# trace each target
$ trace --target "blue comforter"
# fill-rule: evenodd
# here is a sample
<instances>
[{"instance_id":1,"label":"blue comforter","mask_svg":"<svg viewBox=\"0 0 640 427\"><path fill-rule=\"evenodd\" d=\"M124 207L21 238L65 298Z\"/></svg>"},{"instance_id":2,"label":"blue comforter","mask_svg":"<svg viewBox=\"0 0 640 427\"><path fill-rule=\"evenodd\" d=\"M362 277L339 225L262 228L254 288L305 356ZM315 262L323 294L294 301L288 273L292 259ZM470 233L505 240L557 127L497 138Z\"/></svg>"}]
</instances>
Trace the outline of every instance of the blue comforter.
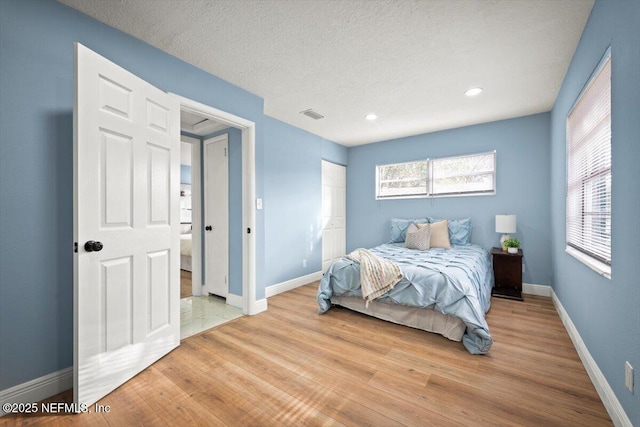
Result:
<instances>
[{"instance_id":1,"label":"blue comforter","mask_svg":"<svg viewBox=\"0 0 640 427\"><path fill-rule=\"evenodd\" d=\"M377 255L397 263L402 270L403 278L393 289L382 296L377 301L431 309L460 318L467 325L463 340L464 347L472 354L486 354L491 346L492 340L484 315L490 308L491 289L493 285L493 272L489 253L478 245L454 246L449 250L433 248L427 251L408 250L403 244L384 244L369 250ZM359 264L345 257L333 264L325 274L319 285L318 296L319 312L324 313L331 308L331 296L352 296L362 298L360 287L360 268Z\"/></svg>"}]
</instances>

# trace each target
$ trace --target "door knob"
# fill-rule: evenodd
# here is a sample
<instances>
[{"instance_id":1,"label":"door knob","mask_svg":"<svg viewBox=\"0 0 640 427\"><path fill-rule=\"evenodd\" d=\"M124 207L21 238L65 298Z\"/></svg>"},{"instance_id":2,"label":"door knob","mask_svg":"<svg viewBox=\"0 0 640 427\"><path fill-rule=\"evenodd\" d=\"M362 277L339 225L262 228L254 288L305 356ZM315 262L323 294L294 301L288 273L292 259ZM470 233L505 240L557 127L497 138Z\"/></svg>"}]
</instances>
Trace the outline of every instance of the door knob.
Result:
<instances>
[{"instance_id":1,"label":"door knob","mask_svg":"<svg viewBox=\"0 0 640 427\"><path fill-rule=\"evenodd\" d=\"M98 241L94 241L90 240L85 243L84 247L87 252L98 252L102 250L103 249L103 245L102 243Z\"/></svg>"},{"instance_id":2,"label":"door knob","mask_svg":"<svg viewBox=\"0 0 640 427\"><path fill-rule=\"evenodd\" d=\"M209 225L205 227L206 232L207 231L211 231L212 230L212 226Z\"/></svg>"}]
</instances>

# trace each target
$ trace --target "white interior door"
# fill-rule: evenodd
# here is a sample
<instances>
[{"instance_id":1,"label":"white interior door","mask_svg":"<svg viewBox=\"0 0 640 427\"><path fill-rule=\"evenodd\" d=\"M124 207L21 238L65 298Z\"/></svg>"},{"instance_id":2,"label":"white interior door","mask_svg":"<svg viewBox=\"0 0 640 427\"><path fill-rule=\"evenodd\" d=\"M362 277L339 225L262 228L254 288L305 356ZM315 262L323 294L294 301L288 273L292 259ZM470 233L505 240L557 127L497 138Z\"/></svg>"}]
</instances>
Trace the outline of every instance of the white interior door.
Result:
<instances>
[{"instance_id":1,"label":"white interior door","mask_svg":"<svg viewBox=\"0 0 640 427\"><path fill-rule=\"evenodd\" d=\"M179 277L179 163L180 159L179 132L179 104L175 99L80 44L76 44L75 49L74 166L74 239L77 245L74 267L74 399L77 404L91 405L180 344Z\"/></svg>"},{"instance_id":2,"label":"white interior door","mask_svg":"<svg viewBox=\"0 0 640 427\"><path fill-rule=\"evenodd\" d=\"M228 271L229 259L228 252L229 248L228 211L228 138L226 134L204 140L204 157L205 181L204 185L205 197L204 223L205 227L205 292L220 296L226 297L228 293Z\"/></svg>"},{"instance_id":3,"label":"white interior door","mask_svg":"<svg viewBox=\"0 0 640 427\"><path fill-rule=\"evenodd\" d=\"M346 167L334 164L326 161L322 161L322 208L323 214L322 218L323 222L322 247L322 272L326 272L330 265L344 255L346 251Z\"/></svg>"}]
</instances>

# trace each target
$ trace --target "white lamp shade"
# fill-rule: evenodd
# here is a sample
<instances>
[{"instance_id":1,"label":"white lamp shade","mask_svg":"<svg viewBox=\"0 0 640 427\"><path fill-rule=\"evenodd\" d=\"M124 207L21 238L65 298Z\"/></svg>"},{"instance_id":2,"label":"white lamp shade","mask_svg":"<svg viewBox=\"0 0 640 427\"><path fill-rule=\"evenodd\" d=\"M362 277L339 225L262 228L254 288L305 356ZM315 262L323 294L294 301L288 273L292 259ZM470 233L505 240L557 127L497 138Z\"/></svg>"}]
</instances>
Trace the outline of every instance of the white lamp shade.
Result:
<instances>
[{"instance_id":1,"label":"white lamp shade","mask_svg":"<svg viewBox=\"0 0 640 427\"><path fill-rule=\"evenodd\" d=\"M507 234L516 232L516 215L496 215L495 219L496 229L496 233L505 233Z\"/></svg>"}]
</instances>

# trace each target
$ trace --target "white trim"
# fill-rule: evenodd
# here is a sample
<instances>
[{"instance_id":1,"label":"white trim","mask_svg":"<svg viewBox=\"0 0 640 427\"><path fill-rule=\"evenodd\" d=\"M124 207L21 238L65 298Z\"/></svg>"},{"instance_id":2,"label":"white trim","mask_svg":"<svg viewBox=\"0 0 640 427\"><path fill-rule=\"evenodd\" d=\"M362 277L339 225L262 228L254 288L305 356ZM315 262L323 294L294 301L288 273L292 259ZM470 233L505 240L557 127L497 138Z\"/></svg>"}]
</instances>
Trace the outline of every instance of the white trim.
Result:
<instances>
[{"instance_id":1,"label":"white trim","mask_svg":"<svg viewBox=\"0 0 640 427\"><path fill-rule=\"evenodd\" d=\"M69 367L26 382L4 390L0 392L0 404L11 403L34 403L73 388L73 367ZM0 410L0 417L6 415L5 411Z\"/></svg>"},{"instance_id":2,"label":"white trim","mask_svg":"<svg viewBox=\"0 0 640 427\"><path fill-rule=\"evenodd\" d=\"M600 275L608 279L611 279L611 266L604 263L588 255L583 253L572 247L566 245L565 251L566 253L582 263Z\"/></svg>"},{"instance_id":3,"label":"white trim","mask_svg":"<svg viewBox=\"0 0 640 427\"><path fill-rule=\"evenodd\" d=\"M230 293L228 293L226 297L226 304L227 304L236 308L243 309L243 302L244 300L242 296Z\"/></svg>"},{"instance_id":4,"label":"white trim","mask_svg":"<svg viewBox=\"0 0 640 427\"><path fill-rule=\"evenodd\" d=\"M242 133L242 169L243 177L242 181L243 241L243 251L242 260L243 266L242 301L242 309L244 314L252 315L261 312L262 303L258 304L256 300L256 210L255 201L256 197L255 160L255 123L249 120L181 96L176 94L169 93L179 101L181 110L201 115L240 129ZM251 233L246 233L247 229L251 229Z\"/></svg>"},{"instance_id":5,"label":"white trim","mask_svg":"<svg viewBox=\"0 0 640 427\"><path fill-rule=\"evenodd\" d=\"M547 297L551 297L552 293L552 288L548 285L544 285L524 283L522 285L522 293L530 295L534 295Z\"/></svg>"},{"instance_id":6,"label":"white trim","mask_svg":"<svg viewBox=\"0 0 640 427\"><path fill-rule=\"evenodd\" d=\"M299 287L321 279L323 274L321 270L313 273L276 284L266 287L265 292L265 297L269 298L276 295Z\"/></svg>"},{"instance_id":7,"label":"white trim","mask_svg":"<svg viewBox=\"0 0 640 427\"><path fill-rule=\"evenodd\" d=\"M192 165L191 169L192 187L192 260L192 296L200 296L204 295L202 279L201 250L202 233L201 212L201 195L202 197L201 182L200 154L202 141L198 139L181 134L181 141L192 144L191 155L191 159Z\"/></svg>"},{"instance_id":8,"label":"white trim","mask_svg":"<svg viewBox=\"0 0 640 427\"><path fill-rule=\"evenodd\" d=\"M263 299L255 301L254 310L255 310L253 314L257 314L268 310L268 303L266 298L263 298Z\"/></svg>"},{"instance_id":9,"label":"white trim","mask_svg":"<svg viewBox=\"0 0 640 427\"><path fill-rule=\"evenodd\" d=\"M243 312L249 315L253 315L266 310L266 304L264 310L258 308L256 298L256 222L255 153L255 126L253 123L248 127L242 130L242 146L243 186L242 190L243 196L243 225L242 232L245 237L243 240L243 295L249 295L249 298L244 298ZM247 230L252 230L248 234Z\"/></svg>"},{"instance_id":10,"label":"white trim","mask_svg":"<svg viewBox=\"0 0 640 427\"><path fill-rule=\"evenodd\" d=\"M631 422L608 382L588 350L578 331L554 291L552 289L552 299L558 313L593 384L615 426L629 427L633 427Z\"/></svg>"},{"instance_id":11,"label":"white trim","mask_svg":"<svg viewBox=\"0 0 640 427\"><path fill-rule=\"evenodd\" d=\"M242 309L243 307L244 298L241 296L229 293L226 298L226 302L227 304L237 308ZM263 297L263 299L255 301L253 307L253 311L251 315L257 314L267 310L268 306L267 299Z\"/></svg>"}]
</instances>

